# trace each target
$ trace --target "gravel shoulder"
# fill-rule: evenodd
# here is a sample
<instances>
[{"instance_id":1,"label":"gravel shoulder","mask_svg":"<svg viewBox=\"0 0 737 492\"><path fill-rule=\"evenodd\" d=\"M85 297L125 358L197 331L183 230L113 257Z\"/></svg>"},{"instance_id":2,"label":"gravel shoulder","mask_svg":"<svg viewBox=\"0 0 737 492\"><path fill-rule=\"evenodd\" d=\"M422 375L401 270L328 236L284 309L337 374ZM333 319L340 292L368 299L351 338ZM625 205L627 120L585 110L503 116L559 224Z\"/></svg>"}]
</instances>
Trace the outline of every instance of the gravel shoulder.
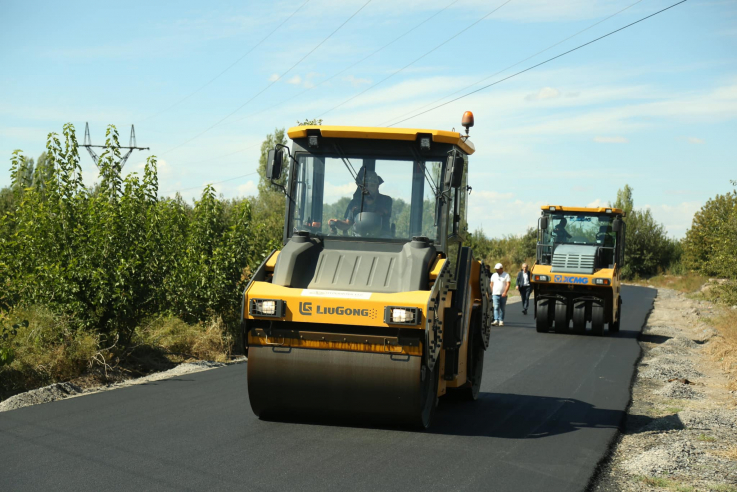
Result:
<instances>
[{"instance_id":1,"label":"gravel shoulder","mask_svg":"<svg viewBox=\"0 0 737 492\"><path fill-rule=\"evenodd\" d=\"M203 371L234 364L247 362L246 356L229 362L198 361L179 364L175 367L168 370L154 373L143 377L128 379L120 382L83 388L71 382L57 383L18 394L0 402L0 412L8 411L39 404L47 403L64 399L92 394L170 378L186 374Z\"/></svg>"},{"instance_id":2,"label":"gravel shoulder","mask_svg":"<svg viewBox=\"0 0 737 492\"><path fill-rule=\"evenodd\" d=\"M708 356L709 345L720 333L703 321L717 312L710 302L689 299L685 294L668 289L658 289L658 295L640 339L642 353L632 390L632 401L627 414L623 432L613 449L609 460L601 469L596 483L590 490L606 492L666 490L689 491L737 491L737 392L728 390L728 379L715 360Z\"/></svg>"}]
</instances>

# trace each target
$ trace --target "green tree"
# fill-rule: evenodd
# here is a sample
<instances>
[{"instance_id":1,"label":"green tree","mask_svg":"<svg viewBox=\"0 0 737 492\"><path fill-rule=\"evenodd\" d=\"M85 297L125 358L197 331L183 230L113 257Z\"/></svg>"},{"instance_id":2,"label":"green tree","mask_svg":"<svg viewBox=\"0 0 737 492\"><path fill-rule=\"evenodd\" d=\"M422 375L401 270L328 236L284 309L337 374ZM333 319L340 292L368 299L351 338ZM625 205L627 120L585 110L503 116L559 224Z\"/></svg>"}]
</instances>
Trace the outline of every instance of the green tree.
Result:
<instances>
[{"instance_id":1,"label":"green tree","mask_svg":"<svg viewBox=\"0 0 737 492\"><path fill-rule=\"evenodd\" d=\"M634 206L633 197L633 189L629 185L625 184L624 188L617 191L617 196L614 204L610 205L614 208L618 208L623 210L627 216L632 211Z\"/></svg>"},{"instance_id":2,"label":"green tree","mask_svg":"<svg viewBox=\"0 0 737 492\"><path fill-rule=\"evenodd\" d=\"M303 121L297 121L297 125L300 126L321 125L322 125L323 120L321 119L306 119Z\"/></svg>"},{"instance_id":3,"label":"green tree","mask_svg":"<svg viewBox=\"0 0 737 492\"><path fill-rule=\"evenodd\" d=\"M708 201L694 216L691 228L687 231L684 243L684 264L689 270L701 272L705 275L737 279L737 262L735 262L735 253L737 249L737 190L723 195L718 195Z\"/></svg>"},{"instance_id":4,"label":"green tree","mask_svg":"<svg viewBox=\"0 0 737 492\"><path fill-rule=\"evenodd\" d=\"M284 127L280 129L275 129L274 133L267 135L262 143L258 169L259 178L258 189L258 196L252 200L252 211L254 220L263 226L263 236L259 239L264 251L276 248L281 244L282 238L286 203L285 195L281 189L270 182L266 177L266 169L268 152L278 144L287 146L287 138ZM286 165L283 170L281 179L276 182L283 187L287 181L287 176L289 169L289 162L285 161Z\"/></svg>"},{"instance_id":5,"label":"green tree","mask_svg":"<svg viewBox=\"0 0 737 492\"><path fill-rule=\"evenodd\" d=\"M668 237L664 226L656 222L650 210L636 210L634 206L633 191L629 185L625 185L623 189L618 190L616 200L612 206L626 211L625 265L622 270L623 277L628 278L636 276L651 276L669 267L678 257L680 253L678 242Z\"/></svg>"}]
</instances>

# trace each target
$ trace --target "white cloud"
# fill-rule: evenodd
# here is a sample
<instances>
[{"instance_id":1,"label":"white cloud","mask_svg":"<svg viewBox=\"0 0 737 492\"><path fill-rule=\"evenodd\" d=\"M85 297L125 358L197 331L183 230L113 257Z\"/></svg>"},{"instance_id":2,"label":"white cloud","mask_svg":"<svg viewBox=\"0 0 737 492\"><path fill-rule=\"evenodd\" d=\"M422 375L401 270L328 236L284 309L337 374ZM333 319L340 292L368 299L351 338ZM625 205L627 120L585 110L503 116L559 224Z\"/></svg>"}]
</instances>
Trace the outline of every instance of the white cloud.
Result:
<instances>
[{"instance_id":1,"label":"white cloud","mask_svg":"<svg viewBox=\"0 0 737 492\"><path fill-rule=\"evenodd\" d=\"M279 80L280 77L279 74L273 73L269 78L268 80L271 82L275 82L275 81Z\"/></svg>"},{"instance_id":2,"label":"white cloud","mask_svg":"<svg viewBox=\"0 0 737 492\"><path fill-rule=\"evenodd\" d=\"M351 182L339 185L335 185L328 181L325 181L324 188L324 201L327 203L332 203L342 197L351 197L356 189L355 183Z\"/></svg>"},{"instance_id":3,"label":"white cloud","mask_svg":"<svg viewBox=\"0 0 737 492\"><path fill-rule=\"evenodd\" d=\"M545 87L541 89L536 93L530 94L524 97L526 101L534 101L559 98L561 96L561 92L557 89L549 87Z\"/></svg>"},{"instance_id":4,"label":"white cloud","mask_svg":"<svg viewBox=\"0 0 737 492\"><path fill-rule=\"evenodd\" d=\"M508 193L493 191L482 191L484 190L473 193L474 198L479 197L483 198L486 203L491 204L496 203L501 200L508 200L514 197L514 193L506 192Z\"/></svg>"},{"instance_id":5,"label":"white cloud","mask_svg":"<svg viewBox=\"0 0 737 492\"><path fill-rule=\"evenodd\" d=\"M361 85L371 84L371 79L362 78L358 78L352 75L350 75L345 77L344 76L343 80L349 82L353 87L357 87Z\"/></svg>"},{"instance_id":6,"label":"white cloud","mask_svg":"<svg viewBox=\"0 0 737 492\"><path fill-rule=\"evenodd\" d=\"M237 189L239 194L242 196L254 196L258 193L258 189L256 183L252 180L246 181L246 183L239 185Z\"/></svg>"},{"instance_id":7,"label":"white cloud","mask_svg":"<svg viewBox=\"0 0 737 492\"><path fill-rule=\"evenodd\" d=\"M528 227L535 227L542 206L547 203L541 202L526 202L515 198L515 194L510 192L504 192L480 190L474 190L469 197L468 216L470 230L475 230L482 227L487 237L499 237L509 234L523 234Z\"/></svg>"},{"instance_id":8,"label":"white cloud","mask_svg":"<svg viewBox=\"0 0 737 492\"><path fill-rule=\"evenodd\" d=\"M701 209L703 203L699 201L690 201L672 205L663 204L659 205L648 205L645 207L650 209L655 220L664 225L669 235L674 236L678 238L683 237L692 224L694 214Z\"/></svg>"},{"instance_id":9,"label":"white cloud","mask_svg":"<svg viewBox=\"0 0 737 492\"><path fill-rule=\"evenodd\" d=\"M604 201L598 198L593 201L587 204L586 207L591 208L596 208L608 206L607 202Z\"/></svg>"},{"instance_id":10,"label":"white cloud","mask_svg":"<svg viewBox=\"0 0 737 492\"><path fill-rule=\"evenodd\" d=\"M629 142L627 138L620 136L606 137L600 136L594 137L594 141L598 143L614 143L616 144L627 143Z\"/></svg>"},{"instance_id":11,"label":"white cloud","mask_svg":"<svg viewBox=\"0 0 737 492\"><path fill-rule=\"evenodd\" d=\"M694 137L687 137L686 140L691 144L704 144L705 142L705 140L700 138Z\"/></svg>"},{"instance_id":12,"label":"white cloud","mask_svg":"<svg viewBox=\"0 0 737 492\"><path fill-rule=\"evenodd\" d=\"M302 78L298 75L296 75L292 77L286 82L289 84L296 85L300 85L302 82Z\"/></svg>"}]
</instances>

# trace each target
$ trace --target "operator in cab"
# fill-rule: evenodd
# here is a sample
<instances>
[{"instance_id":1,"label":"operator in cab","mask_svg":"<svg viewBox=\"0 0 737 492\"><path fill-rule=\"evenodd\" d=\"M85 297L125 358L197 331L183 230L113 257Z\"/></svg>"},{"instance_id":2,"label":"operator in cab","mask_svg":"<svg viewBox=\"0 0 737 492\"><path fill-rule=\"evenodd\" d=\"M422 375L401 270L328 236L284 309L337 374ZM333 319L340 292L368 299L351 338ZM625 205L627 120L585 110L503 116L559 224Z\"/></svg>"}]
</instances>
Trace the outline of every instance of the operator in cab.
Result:
<instances>
[{"instance_id":1,"label":"operator in cab","mask_svg":"<svg viewBox=\"0 0 737 492\"><path fill-rule=\"evenodd\" d=\"M564 216L553 229L552 234L554 242L561 243L567 242L568 239L572 237L566 229L567 220Z\"/></svg>"},{"instance_id":2,"label":"operator in cab","mask_svg":"<svg viewBox=\"0 0 737 492\"><path fill-rule=\"evenodd\" d=\"M390 222L393 202L392 198L379 192L379 186L385 181L374 171L361 167L355 180L357 189L347 207L343 219L329 219L328 224L330 228L336 228L345 231L349 230L353 226L356 216L362 212L368 212L377 214L381 219L382 223L381 228L382 235L390 233Z\"/></svg>"}]
</instances>

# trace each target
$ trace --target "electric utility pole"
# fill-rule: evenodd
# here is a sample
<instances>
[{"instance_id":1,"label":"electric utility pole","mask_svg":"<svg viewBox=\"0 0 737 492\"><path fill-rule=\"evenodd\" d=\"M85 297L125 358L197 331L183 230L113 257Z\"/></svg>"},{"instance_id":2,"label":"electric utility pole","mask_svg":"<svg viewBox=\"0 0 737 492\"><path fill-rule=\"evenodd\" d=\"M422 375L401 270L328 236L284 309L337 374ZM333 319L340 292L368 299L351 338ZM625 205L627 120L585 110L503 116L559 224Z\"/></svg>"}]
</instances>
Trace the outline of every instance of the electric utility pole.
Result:
<instances>
[{"instance_id":1,"label":"electric utility pole","mask_svg":"<svg viewBox=\"0 0 737 492\"><path fill-rule=\"evenodd\" d=\"M127 153L123 155L120 161L120 169L122 169L133 150L151 150L147 147L136 147L136 139L134 125L131 125L131 131L129 143L129 146L121 146L120 149L128 149ZM103 145L92 145L90 136L88 123L85 123L85 129L84 142L81 146L86 148L96 165L99 167L99 157L93 149L93 147L102 148L106 147Z\"/></svg>"}]
</instances>

